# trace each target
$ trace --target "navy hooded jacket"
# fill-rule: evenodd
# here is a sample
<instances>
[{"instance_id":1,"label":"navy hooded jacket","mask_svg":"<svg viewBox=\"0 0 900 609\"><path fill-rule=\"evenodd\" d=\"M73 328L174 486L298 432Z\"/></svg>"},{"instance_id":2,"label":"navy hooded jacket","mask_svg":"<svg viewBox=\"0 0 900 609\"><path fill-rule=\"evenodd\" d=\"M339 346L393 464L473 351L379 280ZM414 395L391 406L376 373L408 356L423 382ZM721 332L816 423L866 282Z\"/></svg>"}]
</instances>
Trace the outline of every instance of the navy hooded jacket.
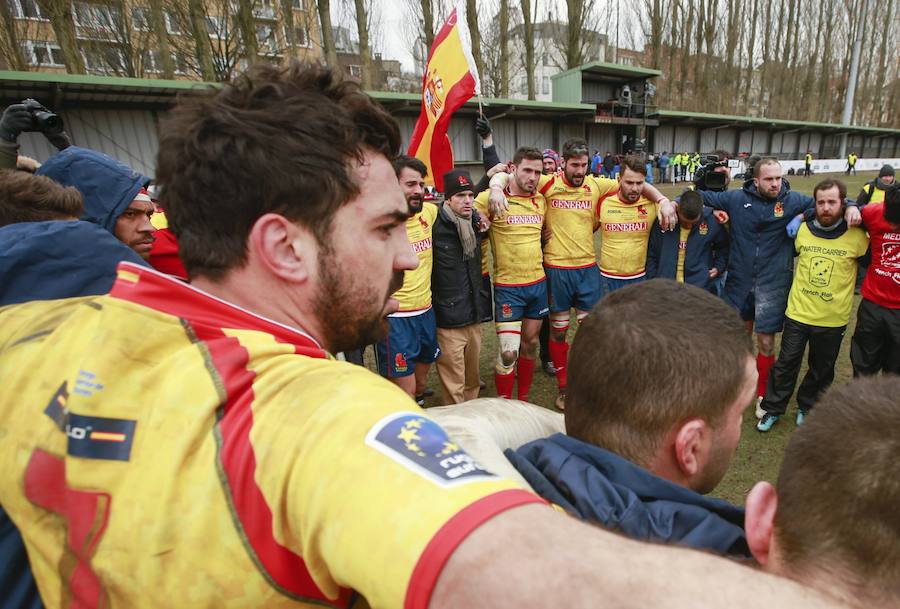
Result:
<instances>
[{"instance_id":1,"label":"navy hooded jacket","mask_svg":"<svg viewBox=\"0 0 900 609\"><path fill-rule=\"evenodd\" d=\"M793 240L786 234L786 226L795 216L814 206L814 198L791 190L787 180L782 180L782 188L775 200L767 199L760 195L752 179L745 181L741 189L722 192L699 191L705 205L728 212L730 218L731 232L731 244L727 269L728 273L723 295L726 302L740 311L751 291L758 289L761 293L780 292L787 294L793 279Z\"/></svg>"},{"instance_id":2,"label":"navy hooded jacket","mask_svg":"<svg viewBox=\"0 0 900 609\"><path fill-rule=\"evenodd\" d=\"M729 235L727 230L715 220L711 208L704 207L702 219L694 225L689 233L684 262L684 282L712 292L716 280L709 277L709 269L717 268L719 277L724 273L729 255ZM649 236L646 270L647 279L658 278L676 279L679 250L680 229L663 232L659 227L658 221L655 221Z\"/></svg>"},{"instance_id":3,"label":"navy hooded jacket","mask_svg":"<svg viewBox=\"0 0 900 609\"><path fill-rule=\"evenodd\" d=\"M743 528L744 510L723 500L707 497L661 478L609 451L562 434L555 434L547 438L531 442L514 451L506 450L505 455L538 494L572 514L610 529L620 531L631 538L681 545L744 558L751 558Z\"/></svg>"},{"instance_id":4,"label":"navy hooded jacket","mask_svg":"<svg viewBox=\"0 0 900 609\"><path fill-rule=\"evenodd\" d=\"M36 174L46 176L65 186L73 186L81 192L84 202L85 212L80 219L92 222L113 233L119 216L127 209L138 193L151 180L119 161L95 151L74 146L70 146L50 157L38 170Z\"/></svg>"}]
</instances>

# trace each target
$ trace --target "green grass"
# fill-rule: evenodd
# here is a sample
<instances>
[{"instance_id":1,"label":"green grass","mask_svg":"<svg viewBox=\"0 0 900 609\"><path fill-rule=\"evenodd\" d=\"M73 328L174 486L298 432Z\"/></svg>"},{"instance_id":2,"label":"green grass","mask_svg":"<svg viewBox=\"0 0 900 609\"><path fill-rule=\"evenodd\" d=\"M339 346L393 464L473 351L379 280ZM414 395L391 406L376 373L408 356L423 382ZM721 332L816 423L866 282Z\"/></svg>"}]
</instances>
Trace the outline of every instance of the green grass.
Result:
<instances>
[{"instance_id":1,"label":"green grass","mask_svg":"<svg viewBox=\"0 0 900 609\"><path fill-rule=\"evenodd\" d=\"M789 405L787 415L780 420L770 432L763 434L755 430L756 421L752 408L747 410L744 417L742 438L728 472L713 494L743 506L746 495L755 482L762 480L775 482L783 453L795 426L796 403L793 398ZM497 342L493 324L483 324L483 342L480 368L482 377L487 383L487 388L482 392L481 396L495 396L493 373L497 350ZM534 403L552 409L556 394L556 381L537 368L529 399ZM846 383L852 375L849 357L849 346L856 318L857 298L837 363L835 383ZM828 177L840 177L847 186L849 196L854 198L864 183L875 178L878 172L860 172L858 176L847 177L832 173ZM793 176L788 177L793 190L811 194L814 185L825 176L819 175L808 178ZM428 378L428 386L436 391L434 396L426 400L426 407L441 405L440 387L436 374L432 369ZM683 185L663 185L660 190L670 198L683 192ZM367 353L367 365L374 370L370 349ZM807 369L804 363L797 383ZM596 240L599 252L599 235ZM733 189L741 184L732 184Z\"/></svg>"}]
</instances>

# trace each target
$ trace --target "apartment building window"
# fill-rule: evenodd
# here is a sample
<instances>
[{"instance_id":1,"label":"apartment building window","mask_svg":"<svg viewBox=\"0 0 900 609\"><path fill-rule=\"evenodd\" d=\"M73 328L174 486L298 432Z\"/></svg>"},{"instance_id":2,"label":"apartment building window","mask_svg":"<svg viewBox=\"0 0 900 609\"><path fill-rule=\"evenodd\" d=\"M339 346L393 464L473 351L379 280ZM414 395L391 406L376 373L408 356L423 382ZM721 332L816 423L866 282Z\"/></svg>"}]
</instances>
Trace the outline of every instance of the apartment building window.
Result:
<instances>
[{"instance_id":1,"label":"apartment building window","mask_svg":"<svg viewBox=\"0 0 900 609\"><path fill-rule=\"evenodd\" d=\"M293 42L295 46L309 47L309 40L307 28L305 26L295 25L293 28ZM284 31L285 35L285 39L288 39L288 30L286 25Z\"/></svg>"},{"instance_id":2,"label":"apartment building window","mask_svg":"<svg viewBox=\"0 0 900 609\"><path fill-rule=\"evenodd\" d=\"M44 41L24 41L22 45L25 56L29 63L36 66L64 67L64 60L61 48L56 44Z\"/></svg>"},{"instance_id":3,"label":"apartment building window","mask_svg":"<svg viewBox=\"0 0 900 609\"><path fill-rule=\"evenodd\" d=\"M354 77L361 78L362 74L361 66L357 65L349 65L348 67L350 75Z\"/></svg>"},{"instance_id":4,"label":"apartment building window","mask_svg":"<svg viewBox=\"0 0 900 609\"><path fill-rule=\"evenodd\" d=\"M76 25L83 28L103 33L110 33L120 31L122 22L122 16L118 7L101 4L97 4L85 2L75 2L73 5Z\"/></svg>"},{"instance_id":5,"label":"apartment building window","mask_svg":"<svg viewBox=\"0 0 900 609\"><path fill-rule=\"evenodd\" d=\"M46 21L47 19L42 13L36 0L12 0L11 6L14 17L21 19L43 20Z\"/></svg>"},{"instance_id":6,"label":"apartment building window","mask_svg":"<svg viewBox=\"0 0 900 609\"><path fill-rule=\"evenodd\" d=\"M275 9L272 0L258 0L253 9L253 14L256 18L265 19L275 19Z\"/></svg>"},{"instance_id":7,"label":"apartment building window","mask_svg":"<svg viewBox=\"0 0 900 609\"><path fill-rule=\"evenodd\" d=\"M226 33L225 26L225 22L222 18L214 16L205 16L205 22L209 36L219 39L225 37Z\"/></svg>"},{"instance_id":8,"label":"apartment building window","mask_svg":"<svg viewBox=\"0 0 900 609\"><path fill-rule=\"evenodd\" d=\"M292 0L291 5L294 10L298 10L303 11L306 11L305 0Z\"/></svg>"},{"instance_id":9,"label":"apartment building window","mask_svg":"<svg viewBox=\"0 0 900 609\"><path fill-rule=\"evenodd\" d=\"M541 88L542 94L546 95L550 93L550 78L547 76L543 76L541 80Z\"/></svg>"},{"instance_id":10,"label":"apartment building window","mask_svg":"<svg viewBox=\"0 0 900 609\"><path fill-rule=\"evenodd\" d=\"M87 71L91 73L102 74L121 73L125 64L125 58L121 49L113 47L90 47L81 49Z\"/></svg>"},{"instance_id":11,"label":"apartment building window","mask_svg":"<svg viewBox=\"0 0 900 609\"><path fill-rule=\"evenodd\" d=\"M144 51L142 59L143 63L143 68L145 73L159 73L163 72L160 52L157 50L151 50L149 49Z\"/></svg>"},{"instance_id":12,"label":"apartment building window","mask_svg":"<svg viewBox=\"0 0 900 609\"><path fill-rule=\"evenodd\" d=\"M145 7L133 7L131 10L132 24L132 28L137 31L151 31L151 17L149 8Z\"/></svg>"},{"instance_id":13,"label":"apartment building window","mask_svg":"<svg viewBox=\"0 0 900 609\"><path fill-rule=\"evenodd\" d=\"M258 24L255 29L259 52L261 54L272 54L277 53L277 44L275 38L275 32L271 25L262 25Z\"/></svg>"},{"instance_id":14,"label":"apartment building window","mask_svg":"<svg viewBox=\"0 0 900 609\"><path fill-rule=\"evenodd\" d=\"M186 57L184 53L180 51L177 51L172 54L172 57L176 74L183 75L189 73L189 65Z\"/></svg>"},{"instance_id":15,"label":"apartment building window","mask_svg":"<svg viewBox=\"0 0 900 609\"><path fill-rule=\"evenodd\" d=\"M166 10L165 15L165 19L166 29L169 34L179 35L184 33L185 29L180 17Z\"/></svg>"}]
</instances>

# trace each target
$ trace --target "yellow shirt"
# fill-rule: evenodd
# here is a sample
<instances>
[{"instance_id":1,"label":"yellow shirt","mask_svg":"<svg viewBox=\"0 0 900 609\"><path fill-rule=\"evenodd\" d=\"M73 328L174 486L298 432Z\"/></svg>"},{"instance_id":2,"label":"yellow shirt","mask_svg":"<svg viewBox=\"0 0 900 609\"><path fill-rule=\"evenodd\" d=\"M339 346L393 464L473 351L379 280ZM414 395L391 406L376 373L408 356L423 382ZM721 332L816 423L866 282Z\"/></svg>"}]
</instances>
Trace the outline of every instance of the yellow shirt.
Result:
<instances>
[{"instance_id":1,"label":"yellow shirt","mask_svg":"<svg viewBox=\"0 0 900 609\"><path fill-rule=\"evenodd\" d=\"M605 199L600 206L599 214L602 233L599 266L602 275L618 279L632 279L642 277L645 273L649 233L657 212L657 204L642 196L636 203L626 203L617 196Z\"/></svg>"},{"instance_id":2,"label":"yellow shirt","mask_svg":"<svg viewBox=\"0 0 900 609\"><path fill-rule=\"evenodd\" d=\"M811 164L812 160L812 155L810 154L806 154L805 157L805 163L807 164Z\"/></svg>"},{"instance_id":3,"label":"yellow shirt","mask_svg":"<svg viewBox=\"0 0 900 609\"><path fill-rule=\"evenodd\" d=\"M687 244L688 239L691 229L680 227L679 249L676 270L676 281L682 283L684 282L684 266Z\"/></svg>"},{"instance_id":4,"label":"yellow shirt","mask_svg":"<svg viewBox=\"0 0 900 609\"><path fill-rule=\"evenodd\" d=\"M600 198L618 190L618 184L616 180L586 176L582 185L578 187L569 184L563 175L558 175L541 189L547 201L547 222L551 232L551 237L544 246L544 266L559 268L582 268L596 265L596 260L593 233L597 225L597 205Z\"/></svg>"},{"instance_id":5,"label":"yellow shirt","mask_svg":"<svg viewBox=\"0 0 900 609\"><path fill-rule=\"evenodd\" d=\"M876 187L874 183L866 183L862 188L865 192L869 194L869 198L868 203L876 203L883 202L885 197L885 191L881 189Z\"/></svg>"},{"instance_id":6,"label":"yellow shirt","mask_svg":"<svg viewBox=\"0 0 900 609\"><path fill-rule=\"evenodd\" d=\"M494 265L493 284L500 286L518 286L534 284L545 278L542 260L541 235L543 227L546 207L545 197L539 192L529 196L513 196L507 191L505 192L510 209L501 216L492 218L489 236ZM488 203L489 191L484 191L475 198L475 206L483 215L488 216ZM547 181L542 179L538 187Z\"/></svg>"},{"instance_id":7,"label":"yellow shirt","mask_svg":"<svg viewBox=\"0 0 900 609\"><path fill-rule=\"evenodd\" d=\"M399 314L408 313L422 312L430 308L432 300L431 281L433 262L433 242L432 237L433 225L439 212L438 206L430 202L425 202L422 211L409 218L406 225L407 236L419 260L419 266L414 270L405 272L403 286L392 296L399 301Z\"/></svg>"},{"instance_id":8,"label":"yellow shirt","mask_svg":"<svg viewBox=\"0 0 900 609\"><path fill-rule=\"evenodd\" d=\"M29 303L0 309L0 472L0 502L21 531L41 596L48 609L71 607L73 588L81 589L80 607L170 607L289 608L352 605L352 587L374 607L423 607L445 561L466 535L497 512L537 498L480 468L399 388L360 367L330 359L308 335L233 306L160 273L124 262L109 296Z\"/></svg>"},{"instance_id":9,"label":"yellow shirt","mask_svg":"<svg viewBox=\"0 0 900 609\"><path fill-rule=\"evenodd\" d=\"M824 327L841 327L848 323L851 312L857 272L857 259L866 253L868 246L868 238L864 230L858 227L852 227L839 237L831 240L815 236L805 222L799 229L795 242L795 248L798 254L794 277L785 314L793 320L810 325Z\"/></svg>"}]
</instances>

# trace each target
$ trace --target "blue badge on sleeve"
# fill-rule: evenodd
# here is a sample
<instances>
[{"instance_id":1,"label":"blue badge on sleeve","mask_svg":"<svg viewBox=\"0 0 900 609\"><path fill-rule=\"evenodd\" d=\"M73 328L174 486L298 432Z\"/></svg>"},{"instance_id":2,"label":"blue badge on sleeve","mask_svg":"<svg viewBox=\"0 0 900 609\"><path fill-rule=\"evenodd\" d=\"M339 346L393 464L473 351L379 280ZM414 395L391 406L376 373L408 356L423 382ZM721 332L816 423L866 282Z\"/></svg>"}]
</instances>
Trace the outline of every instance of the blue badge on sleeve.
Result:
<instances>
[{"instance_id":1,"label":"blue badge on sleeve","mask_svg":"<svg viewBox=\"0 0 900 609\"><path fill-rule=\"evenodd\" d=\"M486 470L449 438L446 432L436 423L420 414L408 413L395 413L380 420L367 434L366 443L410 470L442 486L446 487L464 483L497 478Z\"/></svg>"}]
</instances>

